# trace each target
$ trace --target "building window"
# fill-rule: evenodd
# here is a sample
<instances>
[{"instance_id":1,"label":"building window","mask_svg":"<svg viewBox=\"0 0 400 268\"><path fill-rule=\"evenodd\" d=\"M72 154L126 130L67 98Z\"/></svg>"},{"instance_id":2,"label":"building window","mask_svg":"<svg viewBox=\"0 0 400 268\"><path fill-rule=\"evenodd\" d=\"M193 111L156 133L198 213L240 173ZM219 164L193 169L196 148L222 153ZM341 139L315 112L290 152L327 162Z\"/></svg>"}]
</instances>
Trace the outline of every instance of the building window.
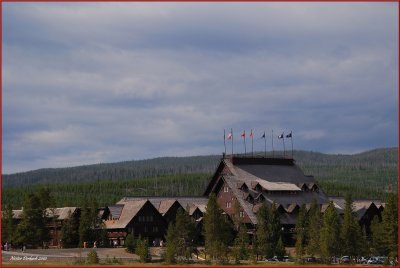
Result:
<instances>
[{"instance_id":1,"label":"building window","mask_svg":"<svg viewBox=\"0 0 400 268\"><path fill-rule=\"evenodd\" d=\"M147 233L147 226L145 224L144 228L144 232Z\"/></svg>"},{"instance_id":2,"label":"building window","mask_svg":"<svg viewBox=\"0 0 400 268\"><path fill-rule=\"evenodd\" d=\"M153 226L153 232L158 232L158 226Z\"/></svg>"},{"instance_id":3,"label":"building window","mask_svg":"<svg viewBox=\"0 0 400 268\"><path fill-rule=\"evenodd\" d=\"M225 186L224 187L224 192L229 192L229 187Z\"/></svg>"},{"instance_id":4,"label":"building window","mask_svg":"<svg viewBox=\"0 0 400 268\"><path fill-rule=\"evenodd\" d=\"M231 208L231 202L226 202L226 208Z\"/></svg>"},{"instance_id":5,"label":"building window","mask_svg":"<svg viewBox=\"0 0 400 268\"><path fill-rule=\"evenodd\" d=\"M241 211L239 212L239 216L243 218L244 217L244 213L245 212Z\"/></svg>"}]
</instances>

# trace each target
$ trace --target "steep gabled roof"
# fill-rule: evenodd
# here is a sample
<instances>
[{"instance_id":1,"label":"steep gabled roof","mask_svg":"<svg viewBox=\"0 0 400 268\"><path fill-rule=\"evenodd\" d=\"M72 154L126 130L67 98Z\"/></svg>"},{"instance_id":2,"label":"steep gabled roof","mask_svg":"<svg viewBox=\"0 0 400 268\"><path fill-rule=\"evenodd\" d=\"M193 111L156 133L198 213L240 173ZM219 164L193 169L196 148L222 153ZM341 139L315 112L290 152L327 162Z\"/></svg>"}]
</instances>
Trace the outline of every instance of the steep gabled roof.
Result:
<instances>
[{"instance_id":1,"label":"steep gabled roof","mask_svg":"<svg viewBox=\"0 0 400 268\"><path fill-rule=\"evenodd\" d=\"M165 215L175 203L177 203L181 206L177 200L175 199L167 199L165 200L161 200L159 205L158 210L161 215Z\"/></svg>"},{"instance_id":2,"label":"steep gabled roof","mask_svg":"<svg viewBox=\"0 0 400 268\"><path fill-rule=\"evenodd\" d=\"M140 197L125 197L116 203L119 204L124 204L128 202L135 201L139 201L145 199L149 200L156 209L162 214L166 213L176 201L177 201L186 211L187 207L195 206L199 207L200 210L204 209L208 201L208 197L142 197L138 196Z\"/></svg>"},{"instance_id":3,"label":"steep gabled roof","mask_svg":"<svg viewBox=\"0 0 400 268\"><path fill-rule=\"evenodd\" d=\"M107 228L110 229L115 229L126 228L127 226L137 214L144 206L146 203L150 203L151 206L153 206L146 198L145 200L141 199L143 200L130 201L125 203L122 210L121 214L118 220L114 221L113 223L107 224Z\"/></svg>"}]
</instances>

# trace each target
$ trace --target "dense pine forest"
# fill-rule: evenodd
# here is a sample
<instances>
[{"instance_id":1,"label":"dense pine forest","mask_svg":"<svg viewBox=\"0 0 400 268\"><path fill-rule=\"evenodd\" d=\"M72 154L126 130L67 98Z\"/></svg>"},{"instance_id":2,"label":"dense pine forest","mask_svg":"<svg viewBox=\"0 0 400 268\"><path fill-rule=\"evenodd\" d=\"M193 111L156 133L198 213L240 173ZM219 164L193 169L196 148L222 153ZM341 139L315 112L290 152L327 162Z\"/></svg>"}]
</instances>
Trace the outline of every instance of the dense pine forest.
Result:
<instances>
[{"instance_id":1,"label":"dense pine forest","mask_svg":"<svg viewBox=\"0 0 400 268\"><path fill-rule=\"evenodd\" d=\"M212 156L178 157L166 157L144 160L105 164L100 164L67 168L43 169L21 173L7 175L3 175L3 204L11 202L14 208L20 207L25 194L44 186L48 187L54 195L57 206L81 206L85 200L97 200L98 204L105 205L114 203L124 196L201 196L222 156L210 155ZM294 158L304 173L314 175L325 192L331 196L343 196L351 191L353 198L384 199L386 192L397 190L397 148L385 148L352 155L337 155L300 151L294 151ZM282 152L275 152L276 156L282 155Z\"/></svg>"}]
</instances>

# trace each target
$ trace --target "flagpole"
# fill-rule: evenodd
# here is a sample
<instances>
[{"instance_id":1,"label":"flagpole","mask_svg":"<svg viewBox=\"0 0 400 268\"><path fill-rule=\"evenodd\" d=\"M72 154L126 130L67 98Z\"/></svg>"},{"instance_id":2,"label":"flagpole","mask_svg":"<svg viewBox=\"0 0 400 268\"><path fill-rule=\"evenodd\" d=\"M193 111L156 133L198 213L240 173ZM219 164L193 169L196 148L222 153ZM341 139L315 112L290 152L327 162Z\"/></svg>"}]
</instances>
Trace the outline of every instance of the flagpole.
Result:
<instances>
[{"instance_id":1,"label":"flagpole","mask_svg":"<svg viewBox=\"0 0 400 268\"><path fill-rule=\"evenodd\" d=\"M272 142L272 155L274 158L274 151L273 138L273 128L272 131L272 138L271 136Z\"/></svg>"},{"instance_id":2,"label":"flagpole","mask_svg":"<svg viewBox=\"0 0 400 268\"><path fill-rule=\"evenodd\" d=\"M284 137L284 132L283 132L282 136L284 151L284 158L285 156L285 144L284 140L285 136Z\"/></svg>"},{"instance_id":3,"label":"flagpole","mask_svg":"<svg viewBox=\"0 0 400 268\"><path fill-rule=\"evenodd\" d=\"M253 135L253 130L251 130L251 134L252 144L252 157L254 157L253 144L253 137L254 133Z\"/></svg>"},{"instance_id":4,"label":"flagpole","mask_svg":"<svg viewBox=\"0 0 400 268\"><path fill-rule=\"evenodd\" d=\"M225 152L224 150L226 156L226 137L225 128L224 130L224 146Z\"/></svg>"},{"instance_id":5,"label":"flagpole","mask_svg":"<svg viewBox=\"0 0 400 268\"><path fill-rule=\"evenodd\" d=\"M245 135L245 131L243 132L244 136L243 135L244 139L244 143L245 153L245 157L246 155L246 142Z\"/></svg>"},{"instance_id":6,"label":"flagpole","mask_svg":"<svg viewBox=\"0 0 400 268\"><path fill-rule=\"evenodd\" d=\"M264 130L264 135L265 149L265 159L266 157L266 141L265 132Z\"/></svg>"},{"instance_id":7,"label":"flagpole","mask_svg":"<svg viewBox=\"0 0 400 268\"><path fill-rule=\"evenodd\" d=\"M290 135L291 140L292 150L292 159L293 157L293 139L292 130L291 133L291 137Z\"/></svg>"},{"instance_id":8,"label":"flagpole","mask_svg":"<svg viewBox=\"0 0 400 268\"><path fill-rule=\"evenodd\" d=\"M233 130L231 127L231 140L232 144L231 142L232 148L232 154L231 154L233 158Z\"/></svg>"}]
</instances>

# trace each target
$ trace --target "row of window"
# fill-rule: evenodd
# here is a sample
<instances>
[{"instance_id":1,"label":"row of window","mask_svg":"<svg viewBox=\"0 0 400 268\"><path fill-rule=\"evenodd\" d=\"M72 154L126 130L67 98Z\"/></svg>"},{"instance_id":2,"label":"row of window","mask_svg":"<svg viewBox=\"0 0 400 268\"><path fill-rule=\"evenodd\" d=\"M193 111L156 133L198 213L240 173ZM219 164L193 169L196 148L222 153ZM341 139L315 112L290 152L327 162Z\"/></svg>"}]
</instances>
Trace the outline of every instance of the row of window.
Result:
<instances>
[{"instance_id":1,"label":"row of window","mask_svg":"<svg viewBox=\"0 0 400 268\"><path fill-rule=\"evenodd\" d=\"M226 208L231 208L232 207L232 203L230 202L226 202ZM244 217L244 212L242 211L240 211L239 214L240 217Z\"/></svg>"},{"instance_id":2,"label":"row of window","mask_svg":"<svg viewBox=\"0 0 400 268\"><path fill-rule=\"evenodd\" d=\"M149 216L139 216L139 222L152 222L153 220L153 216L151 215Z\"/></svg>"},{"instance_id":3,"label":"row of window","mask_svg":"<svg viewBox=\"0 0 400 268\"><path fill-rule=\"evenodd\" d=\"M154 226L153 225L152 230L153 233L158 232L158 226ZM144 231L146 234L149 230L147 226L144 226Z\"/></svg>"}]
</instances>

